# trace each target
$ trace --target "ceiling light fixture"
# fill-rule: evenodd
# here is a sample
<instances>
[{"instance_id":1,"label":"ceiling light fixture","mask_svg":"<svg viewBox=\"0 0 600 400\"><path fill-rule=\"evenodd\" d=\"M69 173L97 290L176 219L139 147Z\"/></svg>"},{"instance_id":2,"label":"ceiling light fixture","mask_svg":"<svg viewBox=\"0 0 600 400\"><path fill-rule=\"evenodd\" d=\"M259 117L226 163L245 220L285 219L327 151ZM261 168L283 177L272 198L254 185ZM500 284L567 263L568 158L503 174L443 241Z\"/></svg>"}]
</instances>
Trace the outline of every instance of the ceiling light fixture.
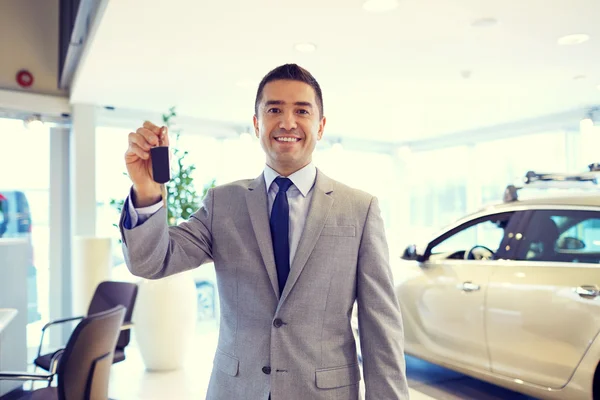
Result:
<instances>
[{"instance_id":1,"label":"ceiling light fixture","mask_svg":"<svg viewBox=\"0 0 600 400\"><path fill-rule=\"evenodd\" d=\"M589 109L583 118L581 119L580 124L580 132L582 133L586 133L595 126L595 119L596 113L600 112L600 108L596 107L592 107L594 108Z\"/></svg>"},{"instance_id":2,"label":"ceiling light fixture","mask_svg":"<svg viewBox=\"0 0 600 400\"><path fill-rule=\"evenodd\" d=\"M498 24L498 20L494 18L481 18L472 22L471 26L473 27L480 28L490 27L494 26Z\"/></svg>"},{"instance_id":3,"label":"ceiling light fixture","mask_svg":"<svg viewBox=\"0 0 600 400\"><path fill-rule=\"evenodd\" d=\"M586 117L580 121L580 132L585 133L590 129L594 127L594 123L592 119L590 117Z\"/></svg>"},{"instance_id":4,"label":"ceiling light fixture","mask_svg":"<svg viewBox=\"0 0 600 400\"><path fill-rule=\"evenodd\" d=\"M252 140L252 136L250 133L246 132L242 132L239 137L240 141L247 143L251 142Z\"/></svg>"},{"instance_id":5,"label":"ceiling light fixture","mask_svg":"<svg viewBox=\"0 0 600 400\"><path fill-rule=\"evenodd\" d=\"M25 127L25 128L31 131L38 131L44 128L44 123L41 119L41 115L39 114L34 114L23 120L23 123Z\"/></svg>"},{"instance_id":6,"label":"ceiling light fixture","mask_svg":"<svg viewBox=\"0 0 600 400\"><path fill-rule=\"evenodd\" d=\"M390 11L398 7L398 0L366 0L363 4L363 9L369 12L383 12Z\"/></svg>"},{"instance_id":7,"label":"ceiling light fixture","mask_svg":"<svg viewBox=\"0 0 600 400\"><path fill-rule=\"evenodd\" d=\"M577 45L586 42L590 39L589 35L585 34L574 34L570 35L564 36L557 40L557 44L560 45Z\"/></svg>"},{"instance_id":8,"label":"ceiling light fixture","mask_svg":"<svg viewBox=\"0 0 600 400\"><path fill-rule=\"evenodd\" d=\"M339 153L343 151L344 149L343 144L342 146L341 140L338 141L332 144L331 150L335 153Z\"/></svg>"},{"instance_id":9,"label":"ceiling light fixture","mask_svg":"<svg viewBox=\"0 0 600 400\"><path fill-rule=\"evenodd\" d=\"M295 50L301 52L305 53L312 52L316 51L317 47L315 44L307 42L302 42L304 43L296 43L294 46Z\"/></svg>"}]
</instances>

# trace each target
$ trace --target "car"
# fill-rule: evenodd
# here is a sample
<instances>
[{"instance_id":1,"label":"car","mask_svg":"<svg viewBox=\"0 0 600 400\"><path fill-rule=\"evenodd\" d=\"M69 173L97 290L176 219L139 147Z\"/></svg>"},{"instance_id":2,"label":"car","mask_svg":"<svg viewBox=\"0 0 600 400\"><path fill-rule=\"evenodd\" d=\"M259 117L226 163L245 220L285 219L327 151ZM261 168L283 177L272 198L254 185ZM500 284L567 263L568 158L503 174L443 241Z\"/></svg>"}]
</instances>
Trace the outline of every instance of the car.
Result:
<instances>
[{"instance_id":1,"label":"car","mask_svg":"<svg viewBox=\"0 0 600 400\"><path fill-rule=\"evenodd\" d=\"M34 264L34 252L31 240L32 223L31 214L28 201L24 192L15 190L4 190L0 189L0 238L11 238L20 237L27 238L29 243L30 263L27 270L28 321L30 323L40 320L41 316L38 310L37 281L37 270Z\"/></svg>"},{"instance_id":2,"label":"car","mask_svg":"<svg viewBox=\"0 0 600 400\"><path fill-rule=\"evenodd\" d=\"M394 283L404 322L406 353L413 356L506 388L542 399L600 400L600 192L598 188L598 170L591 165L590 172L582 174L542 174L529 171L522 186L508 185L503 201L486 207L461 219L441 231L425 244L410 244L401 256L400 264L393 266ZM532 196L521 196L529 191Z\"/></svg>"}]
</instances>

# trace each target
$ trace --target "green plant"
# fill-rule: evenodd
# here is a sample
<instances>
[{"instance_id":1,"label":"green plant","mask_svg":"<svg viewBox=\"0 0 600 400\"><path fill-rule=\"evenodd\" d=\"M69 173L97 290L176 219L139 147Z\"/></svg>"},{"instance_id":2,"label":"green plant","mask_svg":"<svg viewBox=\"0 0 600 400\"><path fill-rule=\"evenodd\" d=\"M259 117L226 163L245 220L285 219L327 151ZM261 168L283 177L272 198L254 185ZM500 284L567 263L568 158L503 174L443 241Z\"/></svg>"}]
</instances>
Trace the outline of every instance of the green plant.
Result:
<instances>
[{"instance_id":1,"label":"green plant","mask_svg":"<svg viewBox=\"0 0 600 400\"><path fill-rule=\"evenodd\" d=\"M165 184L166 194L167 220L169 225L176 225L179 221L188 219L200 206L201 199L203 199L210 188L215 187L215 179L204 185L201 196L198 195L193 181L192 174L196 168L193 164L188 166L185 161L188 151L182 151L177 148L181 132L180 128L172 130L173 120L177 115L174 107L171 107L167 113L162 115L163 124L168 128L171 141L174 137L174 143L170 143L170 147L172 152L171 165L171 180ZM125 200L118 200L112 199L109 204L121 212Z\"/></svg>"}]
</instances>

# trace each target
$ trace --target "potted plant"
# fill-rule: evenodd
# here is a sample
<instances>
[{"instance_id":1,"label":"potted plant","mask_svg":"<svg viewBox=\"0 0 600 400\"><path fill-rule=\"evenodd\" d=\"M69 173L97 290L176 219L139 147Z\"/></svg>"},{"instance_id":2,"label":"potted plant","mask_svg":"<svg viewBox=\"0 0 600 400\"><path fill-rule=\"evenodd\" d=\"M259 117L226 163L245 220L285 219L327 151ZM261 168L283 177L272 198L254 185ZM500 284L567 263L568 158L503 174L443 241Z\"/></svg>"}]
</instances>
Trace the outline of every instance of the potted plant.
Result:
<instances>
[{"instance_id":1,"label":"potted plant","mask_svg":"<svg viewBox=\"0 0 600 400\"><path fill-rule=\"evenodd\" d=\"M196 285L191 273L188 271L157 280L141 279L133 318L135 325L134 331L146 368L153 371L167 371L177 369L183 366L186 350L194 335L197 312L197 302ZM196 191L192 176L195 166L187 163L185 159L188 153L177 148L181 130L173 129L173 120L176 115L175 107L162 116L163 124L169 129L170 139L175 139L170 146L172 151L171 180L165 184L167 216L168 226L176 225L183 220L187 220L199 207L201 200L210 188L214 186L215 180L204 186L201 197ZM113 200L110 204L121 211L125 200Z\"/></svg>"}]
</instances>

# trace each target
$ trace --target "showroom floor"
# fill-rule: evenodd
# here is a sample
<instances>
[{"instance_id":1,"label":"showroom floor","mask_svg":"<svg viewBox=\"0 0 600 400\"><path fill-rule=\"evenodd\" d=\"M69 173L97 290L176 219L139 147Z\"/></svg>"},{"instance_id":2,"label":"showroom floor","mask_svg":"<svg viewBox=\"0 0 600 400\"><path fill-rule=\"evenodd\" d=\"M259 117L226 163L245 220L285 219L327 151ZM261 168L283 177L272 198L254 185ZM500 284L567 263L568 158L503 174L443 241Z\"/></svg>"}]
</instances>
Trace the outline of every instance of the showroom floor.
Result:
<instances>
[{"instance_id":1,"label":"showroom floor","mask_svg":"<svg viewBox=\"0 0 600 400\"><path fill-rule=\"evenodd\" d=\"M111 380L110 397L116 400L165 400L169 399L186 400L197 400L204 399L212 365L212 360L217 340L217 328L214 322L198 323L195 342L185 366L182 370L165 373L151 373L145 371L143 360L133 341L127 351L127 360L113 366ZM411 393L411 400L428 400L432 399L447 400L506 400L511 399L530 400L530 398L465 376L411 357L407 357L407 371ZM201 364L196 362L202 360Z\"/></svg>"}]
</instances>

